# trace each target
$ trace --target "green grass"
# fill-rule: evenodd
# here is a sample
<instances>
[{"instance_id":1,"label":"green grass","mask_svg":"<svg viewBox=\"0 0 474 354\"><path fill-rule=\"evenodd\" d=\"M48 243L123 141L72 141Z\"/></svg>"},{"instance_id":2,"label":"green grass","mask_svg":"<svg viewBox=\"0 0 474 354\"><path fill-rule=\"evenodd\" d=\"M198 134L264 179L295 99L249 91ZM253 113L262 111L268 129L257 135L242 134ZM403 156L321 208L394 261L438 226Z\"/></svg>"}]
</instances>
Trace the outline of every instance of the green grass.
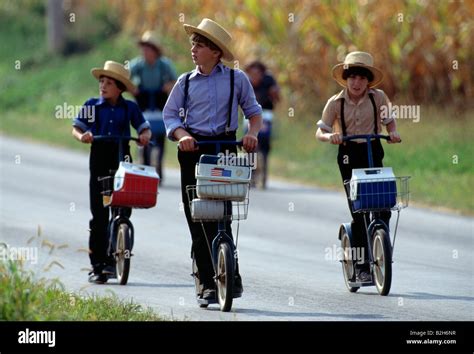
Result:
<instances>
[{"instance_id":1,"label":"green grass","mask_svg":"<svg viewBox=\"0 0 474 354\"><path fill-rule=\"evenodd\" d=\"M33 274L23 270L19 264L11 261L7 262L1 261L0 266L0 321L64 321L68 320L81 321L160 321L165 320L149 309L145 309L140 305L130 302L121 301L115 296L100 297L96 296L88 296L84 297L79 295L65 292L60 283L43 280L36 280Z\"/></svg>"},{"instance_id":2,"label":"green grass","mask_svg":"<svg viewBox=\"0 0 474 354\"><path fill-rule=\"evenodd\" d=\"M27 16L27 22L0 12L0 19L3 23L0 39L4 47L9 48L0 59L0 85L3 93L0 97L0 105L3 109L0 125L0 133L41 141L49 144L87 151L89 146L76 142L71 135L71 119L55 119L55 106L64 104L81 105L88 97L98 96L98 84L90 73L90 68L102 65L106 59L121 61L132 58L138 54L134 38L126 34L118 34L98 42L90 52L64 58L49 56L44 48L44 19L38 15ZM385 165L393 167L397 175L411 175L412 202L453 209L466 213L474 214L474 199L470 190L474 175L472 142L474 129L473 110L461 113L450 107L432 107L422 106L420 123L404 120L399 121L399 129L404 143L397 145L385 145ZM270 172L273 177L293 180L315 185L340 189L340 179L336 163L337 147L318 142L314 137L316 121L320 118L325 98L320 98L320 109L311 113L296 111L295 117L287 119L286 106L282 104L275 125L275 135L270 163ZM187 44L176 44L163 37L167 53L175 60L178 73L191 69L191 63L184 48ZM177 166L175 143L167 142L166 166ZM17 59L22 63L21 70L16 70L14 64ZM458 164L453 164L453 154L458 156Z\"/></svg>"}]
</instances>

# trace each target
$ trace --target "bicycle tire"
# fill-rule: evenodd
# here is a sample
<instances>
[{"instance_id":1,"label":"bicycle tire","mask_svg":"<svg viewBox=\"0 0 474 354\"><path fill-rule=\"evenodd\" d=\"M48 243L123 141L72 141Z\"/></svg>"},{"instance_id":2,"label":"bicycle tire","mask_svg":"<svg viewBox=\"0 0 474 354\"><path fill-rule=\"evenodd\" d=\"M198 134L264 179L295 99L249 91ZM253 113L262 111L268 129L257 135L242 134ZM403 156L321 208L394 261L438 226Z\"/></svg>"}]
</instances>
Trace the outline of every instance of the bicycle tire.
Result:
<instances>
[{"instance_id":1,"label":"bicycle tire","mask_svg":"<svg viewBox=\"0 0 474 354\"><path fill-rule=\"evenodd\" d=\"M351 293L355 293L360 287L355 287L350 285L349 283L354 280L355 276L355 267L354 263L352 259L352 247L350 237L345 230L341 238L341 247L343 251L342 259L342 263L343 273L345 284L347 288Z\"/></svg>"},{"instance_id":2,"label":"bicycle tire","mask_svg":"<svg viewBox=\"0 0 474 354\"><path fill-rule=\"evenodd\" d=\"M374 282L377 289L380 295L384 296L388 295L391 286L392 274L392 258L391 253L392 253L390 240L388 235L384 229L379 228L375 230L372 243L372 250L374 262L373 272Z\"/></svg>"},{"instance_id":3,"label":"bicycle tire","mask_svg":"<svg viewBox=\"0 0 474 354\"><path fill-rule=\"evenodd\" d=\"M120 285L126 285L128 280L130 268L131 248L130 231L129 226L125 223L121 223L118 228L115 254L117 279Z\"/></svg>"},{"instance_id":4,"label":"bicycle tire","mask_svg":"<svg viewBox=\"0 0 474 354\"><path fill-rule=\"evenodd\" d=\"M227 242L222 242L219 246L218 250L217 267L217 281L216 279L217 286L218 300L220 307L221 311L225 312L229 312L232 306L233 298L234 270L234 261L230 246Z\"/></svg>"}]
</instances>

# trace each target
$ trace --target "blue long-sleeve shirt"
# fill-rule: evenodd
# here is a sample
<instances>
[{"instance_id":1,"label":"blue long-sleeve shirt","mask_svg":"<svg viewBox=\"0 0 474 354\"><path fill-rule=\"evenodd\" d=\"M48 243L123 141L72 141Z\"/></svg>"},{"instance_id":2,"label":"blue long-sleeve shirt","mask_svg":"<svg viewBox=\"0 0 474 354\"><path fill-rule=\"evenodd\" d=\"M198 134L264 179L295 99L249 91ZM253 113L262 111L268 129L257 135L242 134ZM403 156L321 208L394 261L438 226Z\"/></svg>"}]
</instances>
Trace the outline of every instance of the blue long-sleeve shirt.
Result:
<instances>
[{"instance_id":1,"label":"blue long-sleeve shirt","mask_svg":"<svg viewBox=\"0 0 474 354\"><path fill-rule=\"evenodd\" d=\"M130 124L134 127L139 134L145 129L150 127L149 123L144 118L138 106L135 102L126 100L121 96L114 107L101 97L99 98L91 98L85 102L78 116L73 121L73 126L80 128L84 132L89 131L94 135L119 135L130 136Z\"/></svg>"},{"instance_id":2,"label":"blue long-sleeve shirt","mask_svg":"<svg viewBox=\"0 0 474 354\"><path fill-rule=\"evenodd\" d=\"M186 72L179 77L168 99L163 111L163 117L169 139L175 141L173 134L177 128L182 128L192 133L205 136L212 136L221 134L225 132L228 116L228 108L230 92L230 69L219 62L208 76L203 74L197 68L192 71L189 81L187 104L186 127L184 121L185 112L183 107ZM234 131L238 129L238 106L240 106L246 118L262 114L261 106L257 103L253 89L246 74L236 68L234 82L234 96L231 117L230 130Z\"/></svg>"}]
</instances>

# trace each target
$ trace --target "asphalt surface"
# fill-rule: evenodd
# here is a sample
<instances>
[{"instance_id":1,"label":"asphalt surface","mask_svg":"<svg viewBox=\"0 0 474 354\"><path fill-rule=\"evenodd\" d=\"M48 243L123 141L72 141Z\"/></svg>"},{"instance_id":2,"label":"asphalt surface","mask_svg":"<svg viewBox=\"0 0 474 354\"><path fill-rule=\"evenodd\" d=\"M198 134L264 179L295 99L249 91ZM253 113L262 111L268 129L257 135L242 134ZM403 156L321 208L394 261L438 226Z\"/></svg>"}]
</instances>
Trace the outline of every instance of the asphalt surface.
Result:
<instances>
[{"instance_id":1,"label":"asphalt surface","mask_svg":"<svg viewBox=\"0 0 474 354\"><path fill-rule=\"evenodd\" d=\"M152 308L164 316L178 320L237 321L350 321L355 320L374 321L457 321L474 320L473 268L473 218L412 207L402 210L395 248L392 287L389 296L380 297L374 287L363 288L353 295L346 290L343 280L341 266L334 251L339 245L337 234L340 223L350 220L343 193L272 181L267 191L251 190L248 220L241 221L238 244L244 289L243 297L235 300L231 313L221 313L216 304L201 310L196 303L189 255L191 242L180 203L179 171L167 169L164 187L160 188L157 206L151 210L134 210L132 218L136 234L134 254L129 282L125 287L112 282L106 285L92 285L87 282L88 254L88 222L90 215L88 204L88 155L0 136L0 241L8 244L11 249L37 247L39 251L37 263L30 259L28 266L36 271L37 277L58 278L68 290L88 294L114 294L123 299L129 299ZM58 261L64 269L54 264L48 271L43 270L53 261ZM57 246L51 253L45 240ZM64 243L68 247L58 249Z\"/></svg>"}]
</instances>

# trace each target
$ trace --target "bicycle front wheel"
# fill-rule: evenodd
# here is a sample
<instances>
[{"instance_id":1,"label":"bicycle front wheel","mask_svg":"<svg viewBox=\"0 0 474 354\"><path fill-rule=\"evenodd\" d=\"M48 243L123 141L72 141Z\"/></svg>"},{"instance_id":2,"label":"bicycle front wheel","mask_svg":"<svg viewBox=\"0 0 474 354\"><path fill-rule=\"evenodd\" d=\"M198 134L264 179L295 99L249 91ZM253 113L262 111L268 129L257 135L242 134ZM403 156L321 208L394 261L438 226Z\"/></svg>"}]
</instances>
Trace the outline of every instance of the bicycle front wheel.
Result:
<instances>
[{"instance_id":1,"label":"bicycle front wheel","mask_svg":"<svg viewBox=\"0 0 474 354\"><path fill-rule=\"evenodd\" d=\"M392 251L389 236L384 229L377 229L374 234L372 246L372 250L374 262L373 274L377 290L380 295L384 296L388 294L390 290L392 277Z\"/></svg>"},{"instance_id":2,"label":"bicycle front wheel","mask_svg":"<svg viewBox=\"0 0 474 354\"><path fill-rule=\"evenodd\" d=\"M130 230L128 225L124 223L119 225L117 233L117 238L115 254L116 266L117 279L120 285L126 285L128 280L129 273L130 267L131 249Z\"/></svg>"},{"instance_id":3,"label":"bicycle front wheel","mask_svg":"<svg viewBox=\"0 0 474 354\"><path fill-rule=\"evenodd\" d=\"M221 311L226 312L230 311L232 306L233 296L234 270L234 264L233 255L230 247L228 243L224 242L219 245L217 263L217 285L218 299L220 306Z\"/></svg>"}]
</instances>

